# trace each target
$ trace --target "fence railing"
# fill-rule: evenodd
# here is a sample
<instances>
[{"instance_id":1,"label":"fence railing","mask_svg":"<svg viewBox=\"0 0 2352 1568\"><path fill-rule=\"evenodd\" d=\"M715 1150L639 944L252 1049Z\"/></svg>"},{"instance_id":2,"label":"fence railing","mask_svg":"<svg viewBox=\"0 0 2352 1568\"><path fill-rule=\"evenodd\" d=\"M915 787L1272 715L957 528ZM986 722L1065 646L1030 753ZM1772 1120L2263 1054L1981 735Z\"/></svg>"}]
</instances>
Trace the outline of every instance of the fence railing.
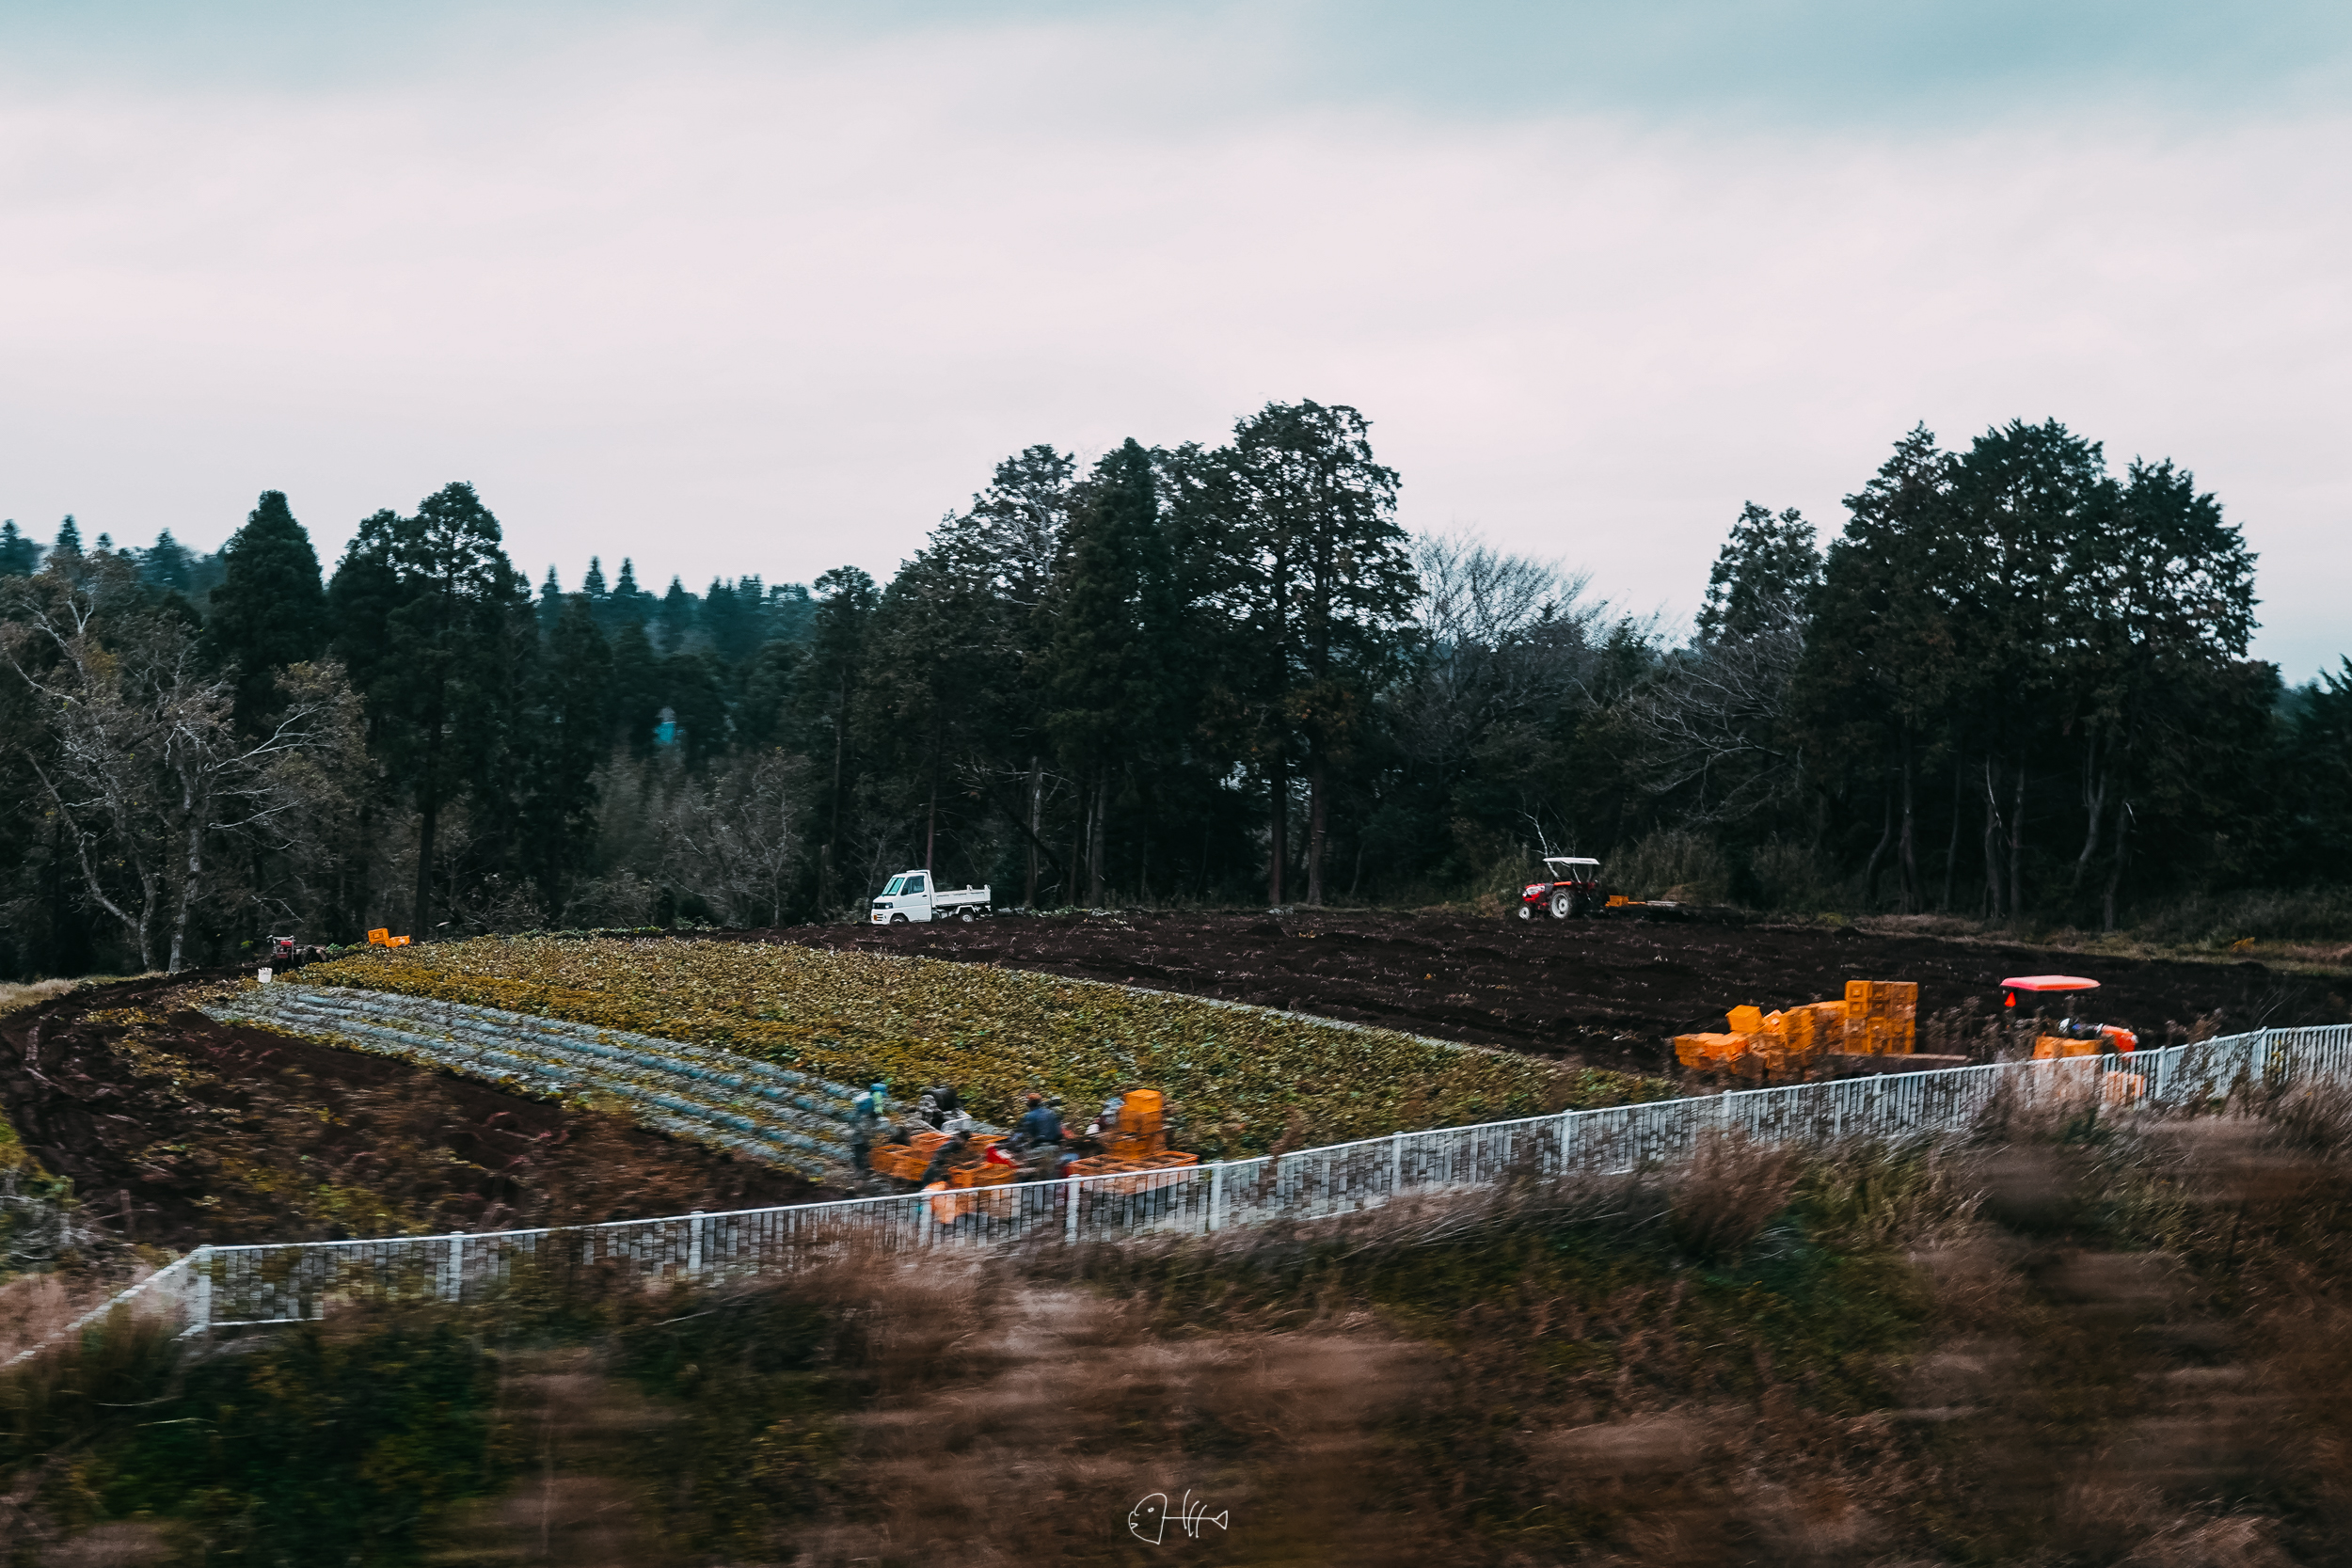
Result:
<instances>
[{"instance_id":1,"label":"fence railing","mask_svg":"<svg viewBox=\"0 0 2352 1568\"><path fill-rule=\"evenodd\" d=\"M1084 1243L1337 1217L1406 1197L1492 1184L1507 1176L1623 1171L1686 1158L1709 1132L1736 1131L1758 1141L1820 1143L1858 1137L1891 1140L1966 1130L2001 1097L2022 1106L2070 1104L2120 1111L2212 1102L2243 1083L2268 1088L2352 1077L2352 1025L2260 1032L2118 1056L2017 1062L1788 1085L1378 1137L1301 1151L1181 1169L543 1229L338 1242L202 1246L109 1303L166 1313L185 1330L310 1320L342 1302L395 1297L479 1302L538 1275L603 1268L649 1282L740 1278L785 1268L827 1246L852 1242L891 1251Z\"/></svg>"}]
</instances>

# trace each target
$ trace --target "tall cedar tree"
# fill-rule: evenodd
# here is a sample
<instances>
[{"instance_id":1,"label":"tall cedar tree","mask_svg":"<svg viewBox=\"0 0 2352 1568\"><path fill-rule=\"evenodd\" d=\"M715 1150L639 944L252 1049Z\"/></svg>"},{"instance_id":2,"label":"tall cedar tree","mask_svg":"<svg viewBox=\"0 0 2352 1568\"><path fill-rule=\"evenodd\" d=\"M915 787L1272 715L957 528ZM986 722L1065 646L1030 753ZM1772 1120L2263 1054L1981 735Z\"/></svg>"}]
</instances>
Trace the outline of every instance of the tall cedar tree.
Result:
<instances>
[{"instance_id":1,"label":"tall cedar tree","mask_svg":"<svg viewBox=\"0 0 2352 1568\"><path fill-rule=\"evenodd\" d=\"M1098 464L1068 528L1063 579L1055 606L1053 639L1043 676L1049 708L1045 724L1065 768L1083 782L1085 863L1089 904L1103 901L1113 781L1144 782L1153 752L1164 747L1178 720L1171 687L1181 657L1181 623L1173 562L1161 515L1152 455L1132 437Z\"/></svg>"},{"instance_id":2,"label":"tall cedar tree","mask_svg":"<svg viewBox=\"0 0 2352 1568\"><path fill-rule=\"evenodd\" d=\"M820 575L812 586L818 600L806 675L799 692L808 753L818 761L828 781L824 804L824 839L818 852L818 893L820 908L836 909L844 895L842 848L859 762L852 749L852 728L862 688L868 630L880 600L872 577L855 566L841 566Z\"/></svg>"},{"instance_id":3,"label":"tall cedar tree","mask_svg":"<svg viewBox=\"0 0 2352 1568\"><path fill-rule=\"evenodd\" d=\"M30 576L40 566L40 547L32 540L22 534L14 521L10 519L0 523L0 576Z\"/></svg>"},{"instance_id":4,"label":"tall cedar tree","mask_svg":"<svg viewBox=\"0 0 2352 1568\"><path fill-rule=\"evenodd\" d=\"M527 734L521 847L524 868L537 884L548 920L560 924L573 880L592 867L595 846L596 771L605 752L605 705L612 675L612 656L583 595L567 597L547 636L544 657L537 661Z\"/></svg>"},{"instance_id":5,"label":"tall cedar tree","mask_svg":"<svg viewBox=\"0 0 2352 1568\"><path fill-rule=\"evenodd\" d=\"M1404 533L1394 520L1397 475L1373 459L1366 420L1353 407L1274 404L1237 423L1232 450L1236 511L1224 541L1233 556L1234 623L1244 641L1241 702L1269 795L1268 902L1282 902L1293 772L1302 762L1310 779L1306 902L1319 905L1331 770L1345 762L1375 695L1401 667L1411 645L1410 612L1419 589Z\"/></svg>"},{"instance_id":6,"label":"tall cedar tree","mask_svg":"<svg viewBox=\"0 0 2352 1568\"><path fill-rule=\"evenodd\" d=\"M1821 581L1822 559L1815 529L1795 508L1776 515L1750 500L1744 506L1712 568L1695 626L1701 639L1755 636L1793 614L1802 615Z\"/></svg>"},{"instance_id":7,"label":"tall cedar tree","mask_svg":"<svg viewBox=\"0 0 2352 1568\"><path fill-rule=\"evenodd\" d=\"M210 657L237 668L236 715L240 723L250 729L271 706L277 672L317 657L328 642L327 601L317 555L306 531L294 516L282 491L263 492L246 522L223 547L226 576L211 596L203 641ZM158 541L158 554L167 539Z\"/></svg>"},{"instance_id":8,"label":"tall cedar tree","mask_svg":"<svg viewBox=\"0 0 2352 1568\"><path fill-rule=\"evenodd\" d=\"M434 867L441 812L470 785L488 785L505 734L503 704L513 697L512 612L528 608L528 590L503 554L500 526L469 483L454 483L424 499L413 519L380 513L363 523L334 584L340 641L357 656L346 660L368 703L375 740L392 783L412 795L419 821L412 930L421 939L434 930Z\"/></svg>"},{"instance_id":9,"label":"tall cedar tree","mask_svg":"<svg viewBox=\"0 0 2352 1568\"><path fill-rule=\"evenodd\" d=\"M1851 520L1828 554L1791 695L1791 708L1811 737L1818 777L1845 784L1878 832L1864 868L1867 901L1875 902L1877 876L1891 853L1899 874L1900 909L1913 910L1923 898L1917 853L1919 779L1952 699L1964 623L1977 610L1959 599L1974 570L1964 527L1952 498L1955 463L1922 425L1910 433L1862 492L1845 499Z\"/></svg>"}]
</instances>

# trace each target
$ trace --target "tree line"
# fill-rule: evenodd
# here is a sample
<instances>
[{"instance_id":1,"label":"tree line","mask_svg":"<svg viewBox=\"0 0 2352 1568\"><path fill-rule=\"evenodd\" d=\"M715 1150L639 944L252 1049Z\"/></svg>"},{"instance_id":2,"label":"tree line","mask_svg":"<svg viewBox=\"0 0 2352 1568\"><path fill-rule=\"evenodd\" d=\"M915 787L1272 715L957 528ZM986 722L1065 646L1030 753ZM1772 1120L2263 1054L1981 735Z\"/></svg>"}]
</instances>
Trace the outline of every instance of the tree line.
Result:
<instances>
[{"instance_id":1,"label":"tree line","mask_svg":"<svg viewBox=\"0 0 2352 1568\"><path fill-rule=\"evenodd\" d=\"M366 519L329 574L282 493L268 492L218 554L83 544L71 517L46 548L0 523L0 864L8 916L0 969L22 974L205 962L272 928L343 942L376 925L433 936L533 927L783 923L850 913L896 869L994 884L999 904L1425 902L1516 884L1543 852L1597 853L1625 890L1798 911L1874 910L2106 924L2188 893L2324 883L2352 874L2352 668L2294 689L2249 655L2256 562L2217 501L2169 461L2109 470L2099 446L2054 422L2003 426L1953 451L1915 429L1855 494L1826 549L1806 518L1749 504L1732 525L1687 637L1595 595L1585 577L1462 536L1406 536L1360 412L1305 401L1247 415L1219 446L1124 443L1089 467L1045 444L1012 454L885 584L847 564L801 586L747 575L656 594L591 560L576 589L518 572L485 500L465 483Z\"/></svg>"}]
</instances>

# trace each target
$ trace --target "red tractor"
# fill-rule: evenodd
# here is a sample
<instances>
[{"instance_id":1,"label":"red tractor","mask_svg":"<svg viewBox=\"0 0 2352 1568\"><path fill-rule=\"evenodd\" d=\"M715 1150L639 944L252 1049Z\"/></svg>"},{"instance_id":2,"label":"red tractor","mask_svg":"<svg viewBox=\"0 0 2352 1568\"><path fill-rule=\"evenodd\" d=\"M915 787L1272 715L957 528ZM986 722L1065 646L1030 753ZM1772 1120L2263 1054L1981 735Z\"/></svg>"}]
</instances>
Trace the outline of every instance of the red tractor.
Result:
<instances>
[{"instance_id":1,"label":"red tractor","mask_svg":"<svg viewBox=\"0 0 2352 1568\"><path fill-rule=\"evenodd\" d=\"M1546 857L1544 863L1552 879L1528 883L1523 890L1518 914L1521 920L1533 920L1540 911L1546 911L1557 921L1597 912L1605 906L1599 886L1599 862L1591 858Z\"/></svg>"}]
</instances>

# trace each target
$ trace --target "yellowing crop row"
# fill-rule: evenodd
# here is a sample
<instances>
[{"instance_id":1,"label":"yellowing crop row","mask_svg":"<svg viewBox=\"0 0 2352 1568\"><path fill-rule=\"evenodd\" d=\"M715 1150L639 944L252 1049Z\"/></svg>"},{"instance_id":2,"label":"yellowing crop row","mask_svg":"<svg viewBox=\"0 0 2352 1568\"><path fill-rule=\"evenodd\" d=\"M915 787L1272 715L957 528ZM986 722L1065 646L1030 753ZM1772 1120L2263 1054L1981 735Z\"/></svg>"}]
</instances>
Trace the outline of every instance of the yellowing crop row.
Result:
<instances>
[{"instance_id":1,"label":"yellowing crop row","mask_svg":"<svg viewBox=\"0 0 2352 1568\"><path fill-rule=\"evenodd\" d=\"M302 970L295 984L339 985L463 1002L728 1049L850 1084L881 1078L904 1096L939 1078L958 1084L985 1120L1010 1121L1026 1089L1063 1094L1073 1114L1089 1114L1112 1089L1149 1085L1168 1094L1183 1146L1212 1157L1263 1152L1299 1117L1307 1144L1662 1097L1671 1090L1661 1080L1559 1068L1532 1059L1030 972L903 957L714 942L485 938L465 942L364 952Z\"/></svg>"}]
</instances>

